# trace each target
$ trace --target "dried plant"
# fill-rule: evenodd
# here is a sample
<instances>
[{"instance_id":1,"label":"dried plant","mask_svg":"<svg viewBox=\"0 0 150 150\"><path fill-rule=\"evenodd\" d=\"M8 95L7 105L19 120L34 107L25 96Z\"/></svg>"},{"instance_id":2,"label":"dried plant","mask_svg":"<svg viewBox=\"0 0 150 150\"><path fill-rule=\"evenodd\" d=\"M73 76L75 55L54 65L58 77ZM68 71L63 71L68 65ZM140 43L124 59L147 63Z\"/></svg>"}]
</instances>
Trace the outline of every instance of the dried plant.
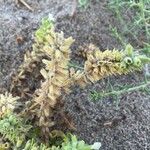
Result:
<instances>
[{"instance_id":1,"label":"dried plant","mask_svg":"<svg viewBox=\"0 0 150 150\"><path fill-rule=\"evenodd\" d=\"M11 94L7 92L4 94L0 94L0 117L1 117L5 114L7 114L11 112L15 109L17 105L17 99L18 101L19 97L13 97L12 94Z\"/></svg>"},{"instance_id":2,"label":"dried plant","mask_svg":"<svg viewBox=\"0 0 150 150\"><path fill-rule=\"evenodd\" d=\"M7 139L12 143L18 146L22 144L24 142L26 133L28 132L31 127L30 125L24 125L23 119L19 118L17 115L13 114L15 107L16 109L18 104L17 99L18 101L19 97L13 97L12 94L6 92L3 96L3 94L0 94L0 134L2 134L4 139ZM3 149L5 150L10 148L10 144L6 142L2 144L0 144L1 149Z\"/></svg>"},{"instance_id":3,"label":"dried plant","mask_svg":"<svg viewBox=\"0 0 150 150\"><path fill-rule=\"evenodd\" d=\"M16 115L9 113L10 114L6 114L1 118L0 123L0 132L3 136L3 138L8 139L12 144L16 145L16 148L20 147L24 142L25 140L26 135L31 128L31 126L29 125L25 125L25 122L20 118Z\"/></svg>"},{"instance_id":4,"label":"dried plant","mask_svg":"<svg viewBox=\"0 0 150 150\"><path fill-rule=\"evenodd\" d=\"M11 145L7 142L1 142L0 145L0 150L9 150L10 146Z\"/></svg>"},{"instance_id":5,"label":"dried plant","mask_svg":"<svg viewBox=\"0 0 150 150\"><path fill-rule=\"evenodd\" d=\"M115 49L111 51L109 50L107 50L103 52L99 50L100 49L94 46L95 45L90 44L88 49L83 51L83 56L86 57L87 60L85 62L83 71L79 70L76 73L73 69L72 74L73 74L72 77L75 81L75 82L84 87L86 85L89 83L94 83L99 80L103 78L107 77L111 75L117 75L126 74L137 70L141 70L142 66L146 63L148 63L150 62L150 58L146 57L147 56L137 54L133 51L133 47L129 44L127 45L125 50L120 51Z\"/></svg>"},{"instance_id":6,"label":"dried plant","mask_svg":"<svg viewBox=\"0 0 150 150\"><path fill-rule=\"evenodd\" d=\"M74 149L95 149L90 146L86 145L83 141L77 141L77 138L75 136L71 136L64 141L61 146L48 148L44 145L36 142L36 138L31 138L28 140L27 136L32 126L26 124L26 123L22 117L34 121L40 128L46 141L50 140L51 134L50 129L55 123L52 118L54 115L54 111L59 105L61 98L62 92L69 93L71 85L77 84L84 88L88 84L94 83L99 80L106 77L113 75L117 75L126 74L130 72L142 70L141 69L143 65L150 62L150 58L139 54L134 51L132 46L128 44L125 49L120 51L115 49L113 50L107 50L103 52L97 47L92 44L89 45L88 49L83 50L82 53L86 59L83 68L79 66L80 70L76 70L70 67L69 64L71 51L70 48L74 41L73 37L65 38L63 32L55 32L55 29L53 25L51 25L45 20L40 28L36 33L35 43L33 45L33 49L31 52L27 52L25 55L23 64L19 67L17 76L14 81L18 81L18 79L25 79L25 73L29 71L32 75L33 68L38 68L37 63L38 61L43 68L38 72L42 74L42 83L40 79L41 84L40 88L36 90L26 104L25 109L18 114L20 115L13 114L14 110L19 103L17 101L20 97L14 97L10 94L6 93L6 95L0 94L0 132L4 138L9 140L14 145L16 145L14 149L20 148L28 150L29 149L35 149L60 150L64 150L74 146ZM8 142L0 145L3 149L7 149L9 146ZM27 92L30 90L27 86L20 91ZM17 82L20 88L22 86L21 82ZM14 82L12 82L12 89L15 87ZM61 118L64 115L60 115Z\"/></svg>"},{"instance_id":7,"label":"dried plant","mask_svg":"<svg viewBox=\"0 0 150 150\"><path fill-rule=\"evenodd\" d=\"M12 83L10 88L10 92L14 93L13 92L19 89L21 89L22 85L24 85L23 82L27 75L28 73L33 74L35 67L36 69L38 65L39 67L38 63L41 63L42 58L45 56L45 53L42 53L44 52L40 50L46 45L44 44L49 42L45 40L48 40L44 37L49 33L47 33L52 26L53 26L54 22L55 21L51 18L43 18L42 21L40 28L35 32L35 42L32 46L32 50L31 52L29 51L26 52L23 59L23 62L19 67L17 71L17 73L12 76ZM19 95L19 96L23 97L20 95L29 94L27 93L31 90L29 88L25 88L24 86L24 90L19 91L19 93L24 93ZM36 76L38 76L36 71Z\"/></svg>"},{"instance_id":8,"label":"dried plant","mask_svg":"<svg viewBox=\"0 0 150 150\"><path fill-rule=\"evenodd\" d=\"M95 148L97 144L95 143L92 145L88 145L83 141L78 141L76 136L71 134L66 135L62 132L57 130L53 130L53 131L49 133L51 140L58 140L53 143L50 141L48 141L47 145L44 145L44 144L40 142L37 132L33 133L33 126L27 123L25 117L24 119L22 118L18 115L14 113L14 107L15 103L18 98L14 97L13 98L11 94L6 93L5 95L1 95L0 103L0 107L4 105L3 101L5 101L6 106L5 110L0 118L0 132L1 136L0 147L1 150L7 150L11 149L16 150L64 150L68 150L69 147L76 149L83 149L88 150L95 149ZM11 106L10 108L6 105L11 103L9 102L13 102ZM60 137L60 139L59 140L56 138ZM60 143L56 145L55 146L56 143Z\"/></svg>"},{"instance_id":9,"label":"dried plant","mask_svg":"<svg viewBox=\"0 0 150 150\"><path fill-rule=\"evenodd\" d=\"M45 45L40 49L38 50L44 53L46 57L46 59L42 59L42 61L45 65L45 69L44 67L40 72L44 78L44 82L42 84L40 89L36 91L36 95L33 100L33 104L30 109L33 113L33 109L39 119L39 121L38 125L42 127L44 132L49 132L48 128L54 124L50 121L50 117L51 117L53 113L53 109L56 105L57 101L61 94L61 90L63 90L68 91L69 81L69 76L68 63L70 59L69 55L70 53L70 47L73 41L74 41L71 37L66 39L64 37L63 32L59 33L54 32L54 28L53 27L45 37L46 41L49 41L44 43Z\"/></svg>"},{"instance_id":10,"label":"dried plant","mask_svg":"<svg viewBox=\"0 0 150 150\"><path fill-rule=\"evenodd\" d=\"M107 50L103 52L97 47L92 44L90 44L88 49L83 51L84 56L86 59L83 69L79 70L74 69L69 67L70 55L71 53L70 48L74 40L70 37L65 39L63 32L59 33L55 31L54 26L49 26L47 21L44 26L39 29L36 33L36 39L33 45L33 51L31 51L29 55L25 55L24 63L25 67L20 67L19 76L23 74L25 68L30 68L34 61L39 61L43 66L40 72L43 77L43 81L40 88L36 90L32 97L31 101L31 105L27 106L25 113L23 111L23 114L31 116L35 118L37 125L41 127L42 131L48 140L49 133L49 128L55 124L52 119L54 114L54 110L58 105L62 91L69 93L70 91L70 86L75 84L79 84L80 86L84 87L88 84L94 83L99 80L103 78L107 77L111 75L117 75L126 74L137 70L141 70L142 66L146 63L150 63L150 58L147 57L134 52L133 48L129 43L124 50L119 51L115 49L113 50Z\"/></svg>"},{"instance_id":11,"label":"dried plant","mask_svg":"<svg viewBox=\"0 0 150 150\"><path fill-rule=\"evenodd\" d=\"M89 0L78 0L79 7L86 8L87 8L90 2Z\"/></svg>"},{"instance_id":12,"label":"dried plant","mask_svg":"<svg viewBox=\"0 0 150 150\"><path fill-rule=\"evenodd\" d=\"M24 71L28 71L31 72L32 70L32 68L37 67L33 64L36 62L42 61L41 60L42 58L41 57L46 55L41 50L45 44L46 43L48 43L47 38L44 37L48 34L49 28L50 30L52 26L53 28L53 20L51 20L47 18L43 18L42 21L42 23L40 27L35 33L35 44L33 44L32 49L32 51L31 52L27 51L27 52L24 56L24 60L20 67L19 68L18 73L19 71L19 75L17 76L21 76L22 75Z\"/></svg>"},{"instance_id":13,"label":"dried plant","mask_svg":"<svg viewBox=\"0 0 150 150\"><path fill-rule=\"evenodd\" d=\"M44 40L40 42L42 46L37 50L44 55L44 59L40 61L46 66L40 70L41 73L44 79L43 83L41 84L41 88L36 91L32 100L32 105L27 109L27 113L38 118L38 124L42 129L43 133L49 133L49 127L54 126L54 122L50 119L53 115L53 109L55 108L58 101L61 95L62 89L66 92L70 91L69 89L71 85L76 83L84 87L88 84L93 83L103 78L107 77L111 75L117 75L126 74L142 68L143 64L150 62L150 60L148 57L137 54L133 51L133 47L131 45L127 45L125 50L107 50L102 52L94 45L90 44L88 50L84 50L84 55L86 59L83 70L79 70L75 71L75 69L67 67L69 63L70 57L70 47L74 40L70 37L65 39L63 32L59 33L55 32L53 27L44 35Z\"/></svg>"},{"instance_id":14,"label":"dried plant","mask_svg":"<svg viewBox=\"0 0 150 150\"><path fill-rule=\"evenodd\" d=\"M64 143L62 143L62 146L64 150L69 150L70 149L75 150L73 149L82 150L91 150L91 146L84 143L86 142L82 141L78 141L76 136L75 135L71 135L71 134L67 136L64 138Z\"/></svg>"}]
</instances>

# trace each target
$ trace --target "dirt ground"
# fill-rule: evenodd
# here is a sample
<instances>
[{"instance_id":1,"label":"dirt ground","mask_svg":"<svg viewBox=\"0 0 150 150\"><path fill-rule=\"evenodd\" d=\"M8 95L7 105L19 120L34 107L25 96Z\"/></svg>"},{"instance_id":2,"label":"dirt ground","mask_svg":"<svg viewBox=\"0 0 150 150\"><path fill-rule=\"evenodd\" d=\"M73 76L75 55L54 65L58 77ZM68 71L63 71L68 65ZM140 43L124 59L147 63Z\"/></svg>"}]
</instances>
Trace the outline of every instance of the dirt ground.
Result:
<instances>
[{"instance_id":1,"label":"dirt ground","mask_svg":"<svg viewBox=\"0 0 150 150\"><path fill-rule=\"evenodd\" d=\"M107 7L107 0L103 0L99 1L93 0L90 5L86 10L77 8L74 18L71 16L74 5L73 1L65 0L25 0L34 9L34 13L22 5L17 6L14 0L0 0L0 92L3 92L9 88L11 75L14 73L23 60L23 56L26 50L31 49L34 38L34 32L38 27L42 18L51 14L56 18L56 29L59 31L64 31L66 37L71 36L76 40L72 47L73 56L72 57L73 61L77 60L74 54L78 47L85 44L92 43L98 46L102 50L114 48L120 48L119 42L113 37L112 37L109 29L109 25L118 25L115 17ZM108 79L103 79L94 85L87 86L84 90L78 87L74 87L72 94L63 96L63 100L66 102L64 110L71 116L77 129L78 130L73 132L90 144L91 143L98 141L102 143L102 150L146 150L150 149L150 95L147 94L141 91L136 91L129 94L124 94L119 97L119 104L117 108L111 97L94 102L90 100L89 96L90 92L94 90L98 91L107 90ZM109 82L115 87L115 85L136 84L144 80L143 72L138 72L138 73L122 76L113 77L109 78ZM106 126L105 124L111 121L115 124L111 126ZM18 42L19 37L24 39Z\"/></svg>"}]
</instances>

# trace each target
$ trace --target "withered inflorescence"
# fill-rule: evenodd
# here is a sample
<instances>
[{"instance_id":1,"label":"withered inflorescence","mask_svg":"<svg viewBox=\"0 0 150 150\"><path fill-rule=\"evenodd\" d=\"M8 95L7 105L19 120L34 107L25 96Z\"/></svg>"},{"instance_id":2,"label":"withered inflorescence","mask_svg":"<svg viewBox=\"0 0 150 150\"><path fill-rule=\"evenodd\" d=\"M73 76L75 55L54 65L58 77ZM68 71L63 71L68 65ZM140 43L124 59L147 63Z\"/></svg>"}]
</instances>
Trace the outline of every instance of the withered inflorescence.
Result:
<instances>
[{"instance_id":1,"label":"withered inflorescence","mask_svg":"<svg viewBox=\"0 0 150 150\"><path fill-rule=\"evenodd\" d=\"M59 33L54 32L54 28L51 28L48 33L45 37L45 45L40 49L38 49L44 53L46 57L41 61L45 64L45 68L44 68L40 71L44 79L40 89L36 91L36 95L33 100L33 104L30 109L35 112L36 115L39 119L38 125L42 127L44 132L46 131L49 132L48 128L54 124L50 121L50 117L51 117L53 113L53 109L56 105L57 101L61 94L61 90L69 91L69 87L69 74L68 63L70 59L70 47L74 40L70 37L65 39L64 36L63 32Z\"/></svg>"},{"instance_id":2,"label":"withered inflorescence","mask_svg":"<svg viewBox=\"0 0 150 150\"><path fill-rule=\"evenodd\" d=\"M103 52L97 47L90 43L88 50L84 49L84 56L87 57L82 70L76 70L69 67L70 56L71 52L70 47L74 41L72 37L65 38L63 32L55 32L54 26L48 27L46 22L46 27L40 29L36 35L35 42L33 45L33 51L25 55L24 63L19 69L19 76L22 76L24 71L27 67L32 73L32 67L36 67L33 62L37 61L44 65L40 72L43 77L42 82L40 88L36 90L32 97L31 101L31 105L27 106L25 114L29 114L29 116L34 116L36 121L37 125L41 127L42 131L47 135L49 134L49 128L55 124L52 119L53 113L56 107L61 95L62 91L69 93L70 91L70 86L75 84L79 84L80 86L84 87L88 84L93 83L103 78L107 77L111 75L116 75L127 74L127 73L140 70L144 64L150 62L150 58L139 54L133 51L133 47L129 44L126 46L125 50L120 51L115 49L111 50L106 50Z\"/></svg>"},{"instance_id":3,"label":"withered inflorescence","mask_svg":"<svg viewBox=\"0 0 150 150\"><path fill-rule=\"evenodd\" d=\"M105 50L104 52L100 51L98 47L97 47L92 44L91 43L86 51L85 49L83 54L86 59L84 66L84 70L83 71L79 70L76 73L73 69L72 77L76 82L77 83L83 87L89 83L94 83L99 80L103 78L107 77L111 75L117 75L126 74L130 72L141 70L142 66L146 63L150 62L150 59L145 56L134 53L133 48L130 44L127 45L125 50L121 50L121 51L115 49L111 50Z\"/></svg>"}]
</instances>

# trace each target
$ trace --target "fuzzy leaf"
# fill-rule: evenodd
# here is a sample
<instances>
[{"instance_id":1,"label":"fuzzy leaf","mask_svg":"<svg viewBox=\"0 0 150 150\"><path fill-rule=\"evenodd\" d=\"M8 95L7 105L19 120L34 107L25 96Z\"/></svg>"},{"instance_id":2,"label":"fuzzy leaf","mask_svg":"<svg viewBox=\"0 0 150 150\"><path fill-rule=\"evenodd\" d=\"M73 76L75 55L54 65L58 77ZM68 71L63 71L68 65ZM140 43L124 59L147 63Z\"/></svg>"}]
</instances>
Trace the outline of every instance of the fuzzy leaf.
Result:
<instances>
[{"instance_id":1,"label":"fuzzy leaf","mask_svg":"<svg viewBox=\"0 0 150 150\"><path fill-rule=\"evenodd\" d=\"M139 56L136 58L139 58L143 64L150 63L150 58L144 55Z\"/></svg>"},{"instance_id":2,"label":"fuzzy leaf","mask_svg":"<svg viewBox=\"0 0 150 150\"><path fill-rule=\"evenodd\" d=\"M128 44L125 49L125 51L128 56L132 56L133 54L133 47L129 44Z\"/></svg>"}]
</instances>

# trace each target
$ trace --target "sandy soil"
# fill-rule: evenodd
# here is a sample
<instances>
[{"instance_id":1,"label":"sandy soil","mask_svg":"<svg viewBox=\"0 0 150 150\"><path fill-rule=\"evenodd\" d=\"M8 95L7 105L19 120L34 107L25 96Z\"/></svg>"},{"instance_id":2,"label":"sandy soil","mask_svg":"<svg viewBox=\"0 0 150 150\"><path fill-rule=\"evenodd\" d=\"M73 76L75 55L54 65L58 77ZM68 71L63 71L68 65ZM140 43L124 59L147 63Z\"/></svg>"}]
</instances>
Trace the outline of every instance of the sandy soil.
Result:
<instances>
[{"instance_id":1,"label":"sandy soil","mask_svg":"<svg viewBox=\"0 0 150 150\"><path fill-rule=\"evenodd\" d=\"M100 2L93 0L88 8L84 10L77 8L75 16L71 18L73 7L73 1L65 0L42 0L44 1L36 0L32 1L30 0L26 0L31 7L34 8L34 12L32 12L22 5L17 6L13 0L0 0L0 92L4 91L9 88L11 75L15 72L23 60L23 56L26 50L31 49L34 38L34 31L38 28L41 19L50 13L53 14L56 19L56 29L59 31L64 31L66 37L71 36L76 40L72 47L72 61L78 61L74 54L79 46L84 44L93 43L98 46L102 50L109 48L120 48L119 42L114 38L112 37L109 29L109 25L118 25L116 19L107 7L107 0L101 0ZM97 91L108 90L108 82L115 86L120 85L131 84L133 85L138 83L144 79L142 71L137 73L128 75L129 76L113 77L106 79L100 81L94 85L87 86L84 90L78 87L74 87L72 94L63 96L63 100L65 101L65 106L64 111L68 113L72 118L77 129L74 133L87 142L92 143L99 140L102 144L102 150L146 150L150 149L150 131L149 127L150 121L150 95L141 91L136 91L129 94L124 94L119 97L119 104L117 108L115 103L111 97L94 102L90 100L89 95L91 91L95 90ZM105 123L112 121L115 123L111 126L105 126ZM24 38L18 43L19 37Z\"/></svg>"}]
</instances>

